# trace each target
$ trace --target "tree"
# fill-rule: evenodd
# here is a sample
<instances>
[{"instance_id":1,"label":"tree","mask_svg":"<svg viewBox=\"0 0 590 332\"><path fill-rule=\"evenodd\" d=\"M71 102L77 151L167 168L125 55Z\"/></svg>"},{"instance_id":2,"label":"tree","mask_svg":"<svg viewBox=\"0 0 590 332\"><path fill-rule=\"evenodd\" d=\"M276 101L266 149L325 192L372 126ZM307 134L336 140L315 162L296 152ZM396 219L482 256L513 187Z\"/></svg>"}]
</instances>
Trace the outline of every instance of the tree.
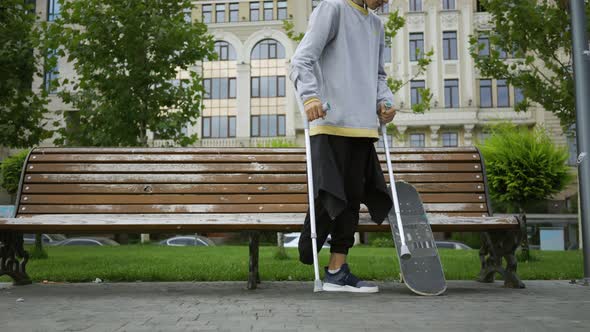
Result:
<instances>
[{"instance_id":1,"label":"tree","mask_svg":"<svg viewBox=\"0 0 590 332\"><path fill-rule=\"evenodd\" d=\"M569 157L567 147L557 147L543 128L536 128L532 130L525 127L518 127L509 123L502 123L491 128L491 136L482 144L477 144L484 158L489 187L492 198L506 204L514 210L518 210L522 214L526 213L525 209L527 205L533 202L546 199L564 189L573 180L573 175L566 163ZM524 257L528 259L528 241L525 233L523 249Z\"/></svg>"},{"instance_id":2,"label":"tree","mask_svg":"<svg viewBox=\"0 0 590 332\"><path fill-rule=\"evenodd\" d=\"M418 60L418 69L415 75L408 80L404 81L399 79L395 79L391 77L388 78L388 85L394 94L400 91L403 87L416 78L424 73L431 62L434 54L433 50L423 53L424 50L419 50L418 48L417 53L422 53ZM391 40L396 36L398 31L405 25L405 18L399 15L399 9L394 12L390 13L384 28L386 39ZM412 105L412 111L415 113L423 113L430 109L432 94L429 88L418 89L420 96L420 102ZM393 127L393 124L387 127Z\"/></svg>"},{"instance_id":3,"label":"tree","mask_svg":"<svg viewBox=\"0 0 590 332\"><path fill-rule=\"evenodd\" d=\"M81 0L61 1L61 15L54 22L45 25L48 35L46 46L72 63L77 76L71 81L66 78L60 81L61 89L58 96L78 110L75 118L76 128L60 128L61 138L54 142L59 145L69 142L84 146L146 146L148 129L162 139L170 139L183 146L191 144L197 139L196 135L187 136L181 132L184 125L194 125L200 113L203 90L200 77L194 72L190 71L190 79L177 79L178 71L187 71L199 61L208 58L214 58L212 36L208 35L206 24L191 22L190 15L192 5L190 0L171 1L151 0Z\"/></svg>"},{"instance_id":4,"label":"tree","mask_svg":"<svg viewBox=\"0 0 590 332\"><path fill-rule=\"evenodd\" d=\"M526 111L531 101L540 104L544 109L553 113L559 118L563 128L568 129L575 121L575 111L574 86L571 55L572 51L569 10L569 1L563 0L554 1L542 0L507 1L501 0L480 0L484 7L491 15L492 31L478 33L470 38L470 52L475 61L475 65L480 71L482 77L489 77L506 80L510 84L521 90L525 99L514 106L517 111ZM488 36L489 46L481 38L483 34ZM590 4L586 1L586 11L590 15ZM506 60L506 56L512 59Z\"/></svg>"},{"instance_id":5,"label":"tree","mask_svg":"<svg viewBox=\"0 0 590 332\"><path fill-rule=\"evenodd\" d=\"M39 30L34 23L36 19L33 5L31 1L19 0L1 0L0 5L0 141L0 146L15 148L24 148L32 146L47 138L51 137L51 132L47 127L49 121L46 117L48 100L46 91L42 90L37 94L33 90L33 80L36 75L41 76L44 65L41 53L35 52L40 43L39 36Z\"/></svg>"}]
</instances>

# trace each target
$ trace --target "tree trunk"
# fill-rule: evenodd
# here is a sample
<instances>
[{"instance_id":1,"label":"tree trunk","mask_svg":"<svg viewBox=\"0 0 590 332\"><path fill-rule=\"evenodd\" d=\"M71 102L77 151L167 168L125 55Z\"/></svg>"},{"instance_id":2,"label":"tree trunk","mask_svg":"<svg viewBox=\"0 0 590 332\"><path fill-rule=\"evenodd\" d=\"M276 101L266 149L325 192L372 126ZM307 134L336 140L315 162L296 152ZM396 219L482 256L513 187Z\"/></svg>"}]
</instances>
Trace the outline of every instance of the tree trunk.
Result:
<instances>
[{"instance_id":1,"label":"tree trunk","mask_svg":"<svg viewBox=\"0 0 590 332\"><path fill-rule=\"evenodd\" d=\"M44 250L43 245L42 238L42 234L36 232L35 237L35 245L30 255L31 258L36 259L44 259L48 258L48 253Z\"/></svg>"},{"instance_id":2,"label":"tree trunk","mask_svg":"<svg viewBox=\"0 0 590 332\"><path fill-rule=\"evenodd\" d=\"M280 232L277 232L277 251L275 255L275 258L280 259L288 259L288 256L285 250L284 243L284 233Z\"/></svg>"}]
</instances>

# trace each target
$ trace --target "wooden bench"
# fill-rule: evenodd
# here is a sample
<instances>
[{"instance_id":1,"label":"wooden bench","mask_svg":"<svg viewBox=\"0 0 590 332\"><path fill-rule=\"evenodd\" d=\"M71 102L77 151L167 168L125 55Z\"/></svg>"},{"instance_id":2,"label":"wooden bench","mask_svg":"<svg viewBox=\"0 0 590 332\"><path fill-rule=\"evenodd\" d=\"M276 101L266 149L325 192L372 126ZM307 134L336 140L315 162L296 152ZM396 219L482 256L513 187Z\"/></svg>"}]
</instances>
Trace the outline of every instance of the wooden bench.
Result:
<instances>
[{"instance_id":1,"label":"wooden bench","mask_svg":"<svg viewBox=\"0 0 590 332\"><path fill-rule=\"evenodd\" d=\"M26 271L28 255L23 246L22 233L118 233L177 233L250 231L250 266L248 288L255 288L258 281L258 231L299 231L307 208L305 150L300 148L281 149L243 148L35 148L28 157L23 172L18 195L15 218L0 220L0 275L7 274L18 284L31 283ZM399 148L392 151L393 165L397 179L412 183L421 194L434 232L484 231L482 248L480 252L481 265L480 281L493 283L496 272L503 275L507 287L525 287L516 275L515 251L522 237L521 222L518 217L492 218L482 157L475 148L425 148L419 149ZM389 224L376 225L369 220L368 213L362 213L359 230L365 232L390 232ZM384 172L386 172L385 157L381 155ZM502 267L502 257L507 260L507 267Z\"/></svg>"}]
</instances>

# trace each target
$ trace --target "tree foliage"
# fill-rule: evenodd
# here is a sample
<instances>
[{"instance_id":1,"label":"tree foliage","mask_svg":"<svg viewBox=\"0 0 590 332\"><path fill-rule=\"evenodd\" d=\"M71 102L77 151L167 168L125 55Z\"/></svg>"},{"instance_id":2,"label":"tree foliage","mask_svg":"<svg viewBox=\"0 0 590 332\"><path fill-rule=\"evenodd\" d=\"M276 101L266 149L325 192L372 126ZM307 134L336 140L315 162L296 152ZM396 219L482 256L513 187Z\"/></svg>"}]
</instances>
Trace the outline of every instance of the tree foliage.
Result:
<instances>
[{"instance_id":1,"label":"tree foliage","mask_svg":"<svg viewBox=\"0 0 590 332\"><path fill-rule=\"evenodd\" d=\"M42 90L36 94L33 88L33 81L36 76L41 76L44 64L41 52L35 52L40 43L39 36L39 30L35 24L36 17L34 11L34 7L30 1L18 0L1 0L0 5L0 146L5 146L13 148L23 148L32 146L51 136L51 131L47 128L48 122L46 117L48 100L46 92Z\"/></svg>"},{"instance_id":2,"label":"tree foliage","mask_svg":"<svg viewBox=\"0 0 590 332\"><path fill-rule=\"evenodd\" d=\"M571 20L568 7L569 1L528 0L516 1L494 0L482 0L481 2L491 16L492 31L482 31L470 38L470 51L476 66L481 71L481 77L489 77L499 79L506 79L509 84L521 89L525 98L514 107L518 111L526 111L533 101L540 104L544 109L553 113L560 119L562 127L569 128L575 121L575 103L572 64L572 42L570 24ZM482 34L489 35L489 54L480 54L486 46L478 41L478 37ZM590 4L586 1L586 12L590 15ZM509 59L503 58L506 53Z\"/></svg>"},{"instance_id":3,"label":"tree foliage","mask_svg":"<svg viewBox=\"0 0 590 332\"><path fill-rule=\"evenodd\" d=\"M133 0L126 1L108 0L81 0L61 1L61 15L52 23L47 24L47 46L72 63L75 71L75 79L70 81L66 78L61 80L59 96L78 111L75 117L76 128L61 128L58 144L70 143L85 146L145 146L147 142L147 130L153 131L160 139L168 139L184 146L191 144L197 139L196 135L186 136L181 129L187 125L194 125L200 113L203 90L200 77L191 68L199 61L214 58L212 37L208 34L206 25L190 20L191 1ZM179 71L188 71L191 79L177 79Z\"/></svg>"},{"instance_id":4,"label":"tree foliage","mask_svg":"<svg viewBox=\"0 0 590 332\"><path fill-rule=\"evenodd\" d=\"M0 186L5 189L8 193L13 195L17 193L24 163L30 151L28 150L24 150L4 159L0 165Z\"/></svg>"},{"instance_id":5,"label":"tree foliage","mask_svg":"<svg viewBox=\"0 0 590 332\"><path fill-rule=\"evenodd\" d=\"M522 209L529 203L546 199L562 190L573 180L573 176L566 164L569 154L566 147L559 147L554 144L545 130L541 128L529 129L525 127L518 127L508 122L491 127L491 136L482 144L478 144L484 158L490 193L493 198L509 205L516 209Z\"/></svg>"}]
</instances>

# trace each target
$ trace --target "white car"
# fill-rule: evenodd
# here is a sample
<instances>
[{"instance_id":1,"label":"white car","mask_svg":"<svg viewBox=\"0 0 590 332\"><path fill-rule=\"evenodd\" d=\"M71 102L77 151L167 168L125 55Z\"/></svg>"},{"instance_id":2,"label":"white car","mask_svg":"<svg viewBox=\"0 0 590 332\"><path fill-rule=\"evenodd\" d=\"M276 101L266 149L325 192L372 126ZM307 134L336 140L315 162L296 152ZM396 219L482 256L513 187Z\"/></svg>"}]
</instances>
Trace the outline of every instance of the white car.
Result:
<instances>
[{"instance_id":1,"label":"white car","mask_svg":"<svg viewBox=\"0 0 590 332\"><path fill-rule=\"evenodd\" d=\"M108 238L102 237L85 237L83 238L69 238L59 242L51 243L51 245L60 246L119 246L120 244L113 240Z\"/></svg>"},{"instance_id":2,"label":"white car","mask_svg":"<svg viewBox=\"0 0 590 332\"><path fill-rule=\"evenodd\" d=\"M289 248L297 248L300 236L300 232L296 232L292 233L288 233L284 234L284 247ZM328 242L331 238L329 235L326 241L323 245L322 248L328 248L331 246Z\"/></svg>"},{"instance_id":3,"label":"white car","mask_svg":"<svg viewBox=\"0 0 590 332\"><path fill-rule=\"evenodd\" d=\"M54 244L61 241L66 240L66 237L62 234L42 234L41 240L42 239L42 244ZM35 234L23 234L23 238L25 246L26 245L34 245L35 243Z\"/></svg>"},{"instance_id":4,"label":"white car","mask_svg":"<svg viewBox=\"0 0 590 332\"><path fill-rule=\"evenodd\" d=\"M171 238L166 239L159 242L160 245L171 246L216 246L209 238L202 236L176 236Z\"/></svg>"},{"instance_id":5,"label":"white car","mask_svg":"<svg viewBox=\"0 0 590 332\"><path fill-rule=\"evenodd\" d=\"M438 249L445 249L466 250L471 250L472 248L465 244L460 242L452 241L435 241L436 245Z\"/></svg>"}]
</instances>

